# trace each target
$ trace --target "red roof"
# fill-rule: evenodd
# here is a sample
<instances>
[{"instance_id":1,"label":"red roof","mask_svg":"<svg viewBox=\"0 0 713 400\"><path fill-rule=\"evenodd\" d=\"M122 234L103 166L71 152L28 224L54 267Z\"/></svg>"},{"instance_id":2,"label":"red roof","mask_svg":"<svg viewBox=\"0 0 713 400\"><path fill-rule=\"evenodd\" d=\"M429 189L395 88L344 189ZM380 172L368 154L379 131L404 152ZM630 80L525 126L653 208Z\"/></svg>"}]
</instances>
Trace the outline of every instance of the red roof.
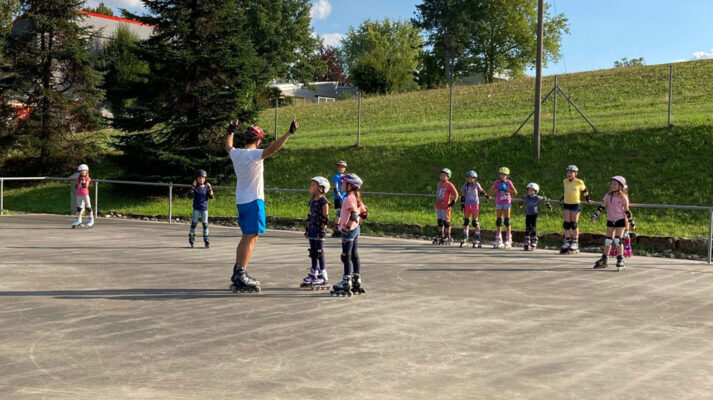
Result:
<instances>
[{"instance_id":1,"label":"red roof","mask_svg":"<svg viewBox=\"0 0 713 400\"><path fill-rule=\"evenodd\" d=\"M151 27L155 27L154 25L148 24L143 23L138 21L112 16L89 12L82 10L77 10L77 13L89 16L117 21L130 24L150 26Z\"/></svg>"}]
</instances>

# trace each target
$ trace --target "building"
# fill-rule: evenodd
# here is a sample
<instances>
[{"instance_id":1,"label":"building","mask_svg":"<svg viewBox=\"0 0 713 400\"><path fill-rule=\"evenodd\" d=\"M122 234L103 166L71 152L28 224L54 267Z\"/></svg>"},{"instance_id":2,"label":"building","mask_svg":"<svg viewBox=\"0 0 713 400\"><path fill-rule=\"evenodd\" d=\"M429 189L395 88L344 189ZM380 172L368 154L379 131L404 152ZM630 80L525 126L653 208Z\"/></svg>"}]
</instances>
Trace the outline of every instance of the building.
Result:
<instances>
[{"instance_id":1,"label":"building","mask_svg":"<svg viewBox=\"0 0 713 400\"><path fill-rule=\"evenodd\" d=\"M358 90L357 86L339 86L338 82L316 82L310 83L309 87L303 84L298 83L274 82L272 86L280 90L282 95L306 101L317 102L330 102L347 97L352 98L356 97Z\"/></svg>"}]
</instances>

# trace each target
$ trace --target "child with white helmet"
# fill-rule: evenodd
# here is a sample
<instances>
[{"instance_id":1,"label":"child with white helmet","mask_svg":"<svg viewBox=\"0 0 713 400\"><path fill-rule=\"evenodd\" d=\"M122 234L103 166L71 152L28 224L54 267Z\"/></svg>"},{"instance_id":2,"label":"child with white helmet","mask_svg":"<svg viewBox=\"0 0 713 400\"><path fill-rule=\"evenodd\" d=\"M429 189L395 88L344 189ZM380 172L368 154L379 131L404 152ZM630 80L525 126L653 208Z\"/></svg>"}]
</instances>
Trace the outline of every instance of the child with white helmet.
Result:
<instances>
[{"instance_id":1,"label":"child with white helmet","mask_svg":"<svg viewBox=\"0 0 713 400\"><path fill-rule=\"evenodd\" d=\"M192 182L193 200L193 211L189 235L189 245L194 248L195 238L195 232L199 218L202 223L203 231L204 247L209 248L210 244L208 224L208 200L214 198L214 193L211 184L207 182L207 172L201 168L196 171L196 179Z\"/></svg>"},{"instance_id":2,"label":"child with white helmet","mask_svg":"<svg viewBox=\"0 0 713 400\"><path fill-rule=\"evenodd\" d=\"M440 171L440 179L437 185L437 189L435 206L435 210L437 218L438 236L433 241L434 244L452 244L451 231L451 209L459 197L456 187L449 181L452 175L451 169L443 168Z\"/></svg>"},{"instance_id":3,"label":"child with white helmet","mask_svg":"<svg viewBox=\"0 0 713 400\"><path fill-rule=\"evenodd\" d=\"M494 248L510 248L512 245L512 238L510 222L510 218L512 203L512 196L518 194L512 181L508 179L510 172L509 168L505 167L501 167L498 171L499 179L495 180L488 192L489 195L496 195L495 201L496 205L496 235L494 244ZM506 230L506 237L504 243L502 236L502 226L504 223Z\"/></svg>"},{"instance_id":4,"label":"child with white helmet","mask_svg":"<svg viewBox=\"0 0 713 400\"><path fill-rule=\"evenodd\" d=\"M592 203L589 192L583 180L577 178L579 168L575 165L569 165L566 170L567 177L563 181L564 190L563 201L563 218L564 242L560 250L560 254L574 254L578 253L578 239L579 235L578 224L581 209L580 206L580 196L584 196L588 203Z\"/></svg>"},{"instance_id":5,"label":"child with white helmet","mask_svg":"<svg viewBox=\"0 0 713 400\"><path fill-rule=\"evenodd\" d=\"M368 213L364 204L361 199L359 191L363 184L362 180L358 175L349 173L341 177L342 186L345 190L346 194L341 208L339 229L342 234L342 248L341 259L344 264L344 274L341 282L333 286L332 295L343 296L348 296L365 293L360 276L361 276L361 267L358 252L358 240L361 230L361 222L368 217Z\"/></svg>"},{"instance_id":6,"label":"child with white helmet","mask_svg":"<svg viewBox=\"0 0 713 400\"><path fill-rule=\"evenodd\" d=\"M536 228L538 215L538 202L546 201L548 211L552 211L551 203L543 196L538 195L540 188L537 183L531 182L526 186L527 192L523 199L523 201L520 205L520 209L525 205L525 226L524 249L526 251L534 251L538 245L538 240Z\"/></svg>"},{"instance_id":7,"label":"child with white helmet","mask_svg":"<svg viewBox=\"0 0 713 400\"><path fill-rule=\"evenodd\" d=\"M624 244L621 239L628 223L630 229L634 231L636 226L629 208L628 188L625 178L617 175L611 178L610 189L603 199L601 204L590 219L590 222L594 222L605 209L607 216L607 230L604 249L600 260L597 260L594 266L595 269L606 268L608 265L608 255L613 242L618 251L616 267L618 271L625 268L623 259L624 249Z\"/></svg>"},{"instance_id":8,"label":"child with white helmet","mask_svg":"<svg viewBox=\"0 0 713 400\"><path fill-rule=\"evenodd\" d=\"M331 187L328 180L321 176L312 177L309 190L311 197L309 203L309 211L307 216L305 236L309 241L309 256L311 260L311 266L308 275L303 280L299 287L308 288L321 288L328 283L328 278L323 251L323 245L325 238L327 226L329 222L329 203L325 196Z\"/></svg>"},{"instance_id":9,"label":"child with white helmet","mask_svg":"<svg viewBox=\"0 0 713 400\"><path fill-rule=\"evenodd\" d=\"M479 196L483 195L487 198L490 198L484 191L482 187L477 181L477 173L473 170L466 172L466 182L461 188L461 210L464 214L463 225L463 237L460 244L461 248L468 241L470 226L469 219L472 219L472 224L475 231L473 242L473 247L480 247L481 239L479 223Z\"/></svg>"},{"instance_id":10,"label":"child with white helmet","mask_svg":"<svg viewBox=\"0 0 713 400\"><path fill-rule=\"evenodd\" d=\"M92 180L89 174L89 168L87 164L81 164L78 168L79 175L76 179L76 203L77 207L76 209L77 213L75 221L72 224L72 228L78 228L85 227L82 223L82 217L85 207L88 213L89 219L86 227L91 228L94 224L94 219L89 192L89 187Z\"/></svg>"}]
</instances>

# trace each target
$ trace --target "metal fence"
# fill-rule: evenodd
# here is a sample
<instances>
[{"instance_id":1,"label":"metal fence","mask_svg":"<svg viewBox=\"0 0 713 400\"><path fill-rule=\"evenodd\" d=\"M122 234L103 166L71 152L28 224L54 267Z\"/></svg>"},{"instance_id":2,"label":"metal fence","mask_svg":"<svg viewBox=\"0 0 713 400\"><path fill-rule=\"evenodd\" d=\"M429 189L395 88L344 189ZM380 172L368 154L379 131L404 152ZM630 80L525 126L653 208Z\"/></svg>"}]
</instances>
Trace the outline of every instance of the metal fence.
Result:
<instances>
[{"instance_id":1,"label":"metal fence","mask_svg":"<svg viewBox=\"0 0 713 400\"><path fill-rule=\"evenodd\" d=\"M99 184L104 183L128 185L135 185L159 187L164 187L168 188L168 223L172 223L173 197L173 188L190 188L193 186L186 184L178 184L172 183L130 181L116 180L93 179L94 187L94 201L95 205L94 210L96 216L99 209ZM711 264L713 260L713 206L670 205L637 203L631 203L629 207L636 208L665 209L682 210L708 211L709 215L708 238L708 264ZM75 181L75 178L47 177L0 177L0 215L4 214L4 181ZM427 198L434 198L437 196L430 194L391 193L387 192L373 192L363 191L362 195L373 196ZM309 189L297 189L265 188L265 192L302 193L309 193ZM223 186L213 185L212 187L216 189L235 189L235 186ZM562 203L558 200L548 200L552 203ZM517 202L522 201L522 199L514 198L513 201ZM600 205L602 202L593 202L594 205Z\"/></svg>"}]
</instances>

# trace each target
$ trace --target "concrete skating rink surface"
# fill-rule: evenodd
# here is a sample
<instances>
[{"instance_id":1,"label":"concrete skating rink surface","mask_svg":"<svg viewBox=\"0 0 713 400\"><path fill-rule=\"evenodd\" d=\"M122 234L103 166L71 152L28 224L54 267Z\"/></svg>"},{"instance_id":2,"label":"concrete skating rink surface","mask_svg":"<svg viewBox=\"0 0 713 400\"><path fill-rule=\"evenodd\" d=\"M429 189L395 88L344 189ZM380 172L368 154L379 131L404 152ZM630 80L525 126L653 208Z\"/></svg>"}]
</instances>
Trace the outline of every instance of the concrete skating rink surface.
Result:
<instances>
[{"instance_id":1,"label":"concrete skating rink surface","mask_svg":"<svg viewBox=\"0 0 713 400\"><path fill-rule=\"evenodd\" d=\"M657 258L634 257L624 272L591 269L598 255L559 256L555 252L437 247L423 241L362 237L360 243L363 279L367 295L341 299L297 288L308 269L307 243L301 232L271 231L259 239L249 271L263 283L261 294L232 294L227 288L240 231L236 228L211 226L211 249L187 247L188 225L100 219L92 230L70 230L71 217L46 215L0 216L0 399L474 399L713 399L713 269L705 263ZM333 238L326 243L327 265L333 284L341 278L340 242Z\"/></svg>"}]
</instances>

